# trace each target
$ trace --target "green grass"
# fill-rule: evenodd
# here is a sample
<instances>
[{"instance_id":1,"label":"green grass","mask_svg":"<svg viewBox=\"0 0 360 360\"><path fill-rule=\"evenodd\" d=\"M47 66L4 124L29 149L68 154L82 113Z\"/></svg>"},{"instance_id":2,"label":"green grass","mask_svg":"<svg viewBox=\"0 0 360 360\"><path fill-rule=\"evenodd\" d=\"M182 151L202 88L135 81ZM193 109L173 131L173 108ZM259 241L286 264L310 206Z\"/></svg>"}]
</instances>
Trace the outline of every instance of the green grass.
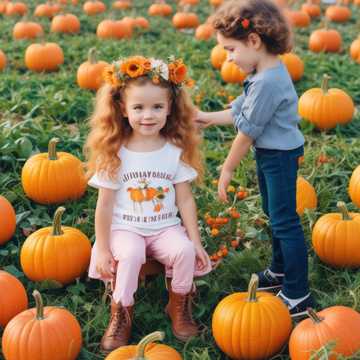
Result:
<instances>
[{"instance_id":1,"label":"green grass","mask_svg":"<svg viewBox=\"0 0 360 360\"><path fill-rule=\"evenodd\" d=\"M56 207L38 205L26 198L21 187L20 175L22 166L30 154L46 150L49 139L55 135L61 139L57 149L70 152L83 159L82 146L88 131L87 120L93 108L94 93L79 89L76 83L76 69L85 60L90 47L97 46L100 59L110 62L121 55L141 54L162 57L172 54L183 58L190 68L191 76L197 81L192 96L202 93L200 105L203 110L218 110L228 103L227 95L237 96L242 90L240 86L222 83L218 72L212 69L208 58L215 41L197 42L192 34L177 32L172 28L170 19L150 19L151 31L135 33L131 40L107 41L96 39L96 25L111 12L91 18L83 14L79 6L68 10L79 16L82 28L79 35L63 35L49 34L49 20L41 20L48 41L57 41L64 51L66 61L57 73L35 74L26 70L23 58L28 41L12 41L11 32L17 18L1 17L1 33L0 48L7 54L9 65L1 75L0 88L0 193L8 198L15 207L18 219L17 230L13 240L0 248L0 266L19 277L26 287L29 296L34 288L41 290L46 304L66 306L81 323L85 343L78 359L102 359L99 350L99 342L108 320L108 306L103 299L104 287L100 282L85 278L62 289L50 282L36 284L26 279L19 263L20 248L25 239L23 230L48 226ZM352 171L359 164L360 152L360 65L351 61L348 52L351 41L358 35L360 10L353 7L352 21L345 25L334 25L343 35L343 51L339 54L312 54L307 49L307 40L310 32L319 26L319 20L313 22L310 28L297 30L295 51L305 61L305 76L295 85L299 95L311 87L318 87L322 74L326 72L332 76L329 86L342 88L350 94L357 106L357 112L352 123L325 133L320 133L303 120L301 126L306 138L305 161L299 172L315 186L319 202L318 209L305 214L302 219L309 248L310 284L319 309L334 305L346 305L360 311L360 274L357 270L334 269L320 262L314 253L310 242L312 225L321 214L335 211L336 202L343 199L352 211L359 211L351 202L347 193L348 182ZM235 204L241 215L238 221L245 234L245 239L237 251L232 251L213 273L197 281L198 291L194 307L195 318L203 325L201 335L185 344L178 342L171 333L170 324L164 313L167 297L163 278L159 277L139 288L136 297L136 307L132 343L136 342L147 333L160 329L166 332L166 343L180 351L185 359L202 360L226 359L214 342L211 332L211 316L218 301L234 291L244 291L252 272L262 269L269 264L271 250L268 225L258 226L256 219L265 217L262 213L253 157L251 152L237 170L233 185L241 185L249 189L250 197ZM234 135L233 128L208 128L204 133L203 149L206 160L207 174L203 185L194 189L199 212L199 223L204 243L209 253L213 253L221 243L231 240L237 225L234 221L215 238L211 237L203 216L208 212L215 216L225 210L225 206L219 203L212 180L219 178L218 167L224 160ZM94 242L94 212L97 192L90 188L81 200L64 204L67 209L62 223L81 229ZM146 15L147 0L135 0L136 9L114 14L117 18L130 14ZM203 22L210 12L207 1L203 0L197 9ZM317 166L317 156L324 153L333 160L329 163ZM286 349L272 359L289 359ZM226 91L226 96L217 95L221 89ZM35 1L30 0L30 8L34 8ZM327 355L321 355L320 359L327 359Z\"/></svg>"}]
</instances>

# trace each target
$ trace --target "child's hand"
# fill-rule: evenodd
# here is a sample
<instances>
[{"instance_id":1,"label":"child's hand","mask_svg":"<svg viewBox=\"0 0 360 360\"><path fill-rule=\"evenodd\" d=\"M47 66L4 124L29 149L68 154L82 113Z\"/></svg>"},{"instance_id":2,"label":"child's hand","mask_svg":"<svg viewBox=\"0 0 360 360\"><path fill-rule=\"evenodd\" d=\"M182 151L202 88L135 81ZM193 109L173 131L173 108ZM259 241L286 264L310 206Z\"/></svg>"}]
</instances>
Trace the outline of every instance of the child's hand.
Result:
<instances>
[{"instance_id":1,"label":"child's hand","mask_svg":"<svg viewBox=\"0 0 360 360\"><path fill-rule=\"evenodd\" d=\"M112 279L114 275L115 271L115 261L110 251L103 250L98 252L96 267L97 273L98 271L102 278L108 278Z\"/></svg>"},{"instance_id":2,"label":"child's hand","mask_svg":"<svg viewBox=\"0 0 360 360\"><path fill-rule=\"evenodd\" d=\"M197 109L196 111L193 119L197 126L201 128L205 128L211 125L212 125L212 123L210 119L206 116L206 112L201 111Z\"/></svg>"},{"instance_id":3,"label":"child's hand","mask_svg":"<svg viewBox=\"0 0 360 360\"><path fill-rule=\"evenodd\" d=\"M228 185L229 185L233 175L233 171L229 171L223 168L221 171L220 177L218 183L218 195L221 201L226 202L228 202L227 195L227 191Z\"/></svg>"},{"instance_id":4,"label":"child's hand","mask_svg":"<svg viewBox=\"0 0 360 360\"><path fill-rule=\"evenodd\" d=\"M199 269L200 270L201 270L205 269L208 263L208 256L206 251L200 243L199 245L195 245L196 258L196 262Z\"/></svg>"}]
</instances>

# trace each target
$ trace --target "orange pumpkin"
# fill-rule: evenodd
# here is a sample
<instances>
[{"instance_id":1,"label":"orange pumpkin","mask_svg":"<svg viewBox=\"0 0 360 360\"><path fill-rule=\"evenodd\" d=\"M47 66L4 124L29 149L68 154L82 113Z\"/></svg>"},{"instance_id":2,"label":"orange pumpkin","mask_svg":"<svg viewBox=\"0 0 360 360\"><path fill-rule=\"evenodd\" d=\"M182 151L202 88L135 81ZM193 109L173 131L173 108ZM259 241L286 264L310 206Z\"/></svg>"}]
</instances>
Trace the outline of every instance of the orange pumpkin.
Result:
<instances>
[{"instance_id":1,"label":"orange pumpkin","mask_svg":"<svg viewBox=\"0 0 360 360\"><path fill-rule=\"evenodd\" d=\"M258 279L257 275L253 274L249 284L248 292L242 292L234 293L226 297L217 305L213 314L212 323L213 336L219 348L231 358L241 360L250 359L254 360L261 359L269 359L278 352L279 352L289 338L292 326L291 318L288 309L278 297L266 292L256 292L258 284Z\"/></svg>"},{"instance_id":2,"label":"orange pumpkin","mask_svg":"<svg viewBox=\"0 0 360 360\"><path fill-rule=\"evenodd\" d=\"M19 354L21 353L21 359L29 359L76 360L82 345L82 339L81 328L77 320L68 310L58 307L48 306L44 308L40 293L35 289L33 295L36 302L36 307L22 312L16 316L9 322L4 331L2 339L2 350L6 360L20 360Z\"/></svg>"},{"instance_id":3,"label":"orange pumpkin","mask_svg":"<svg viewBox=\"0 0 360 360\"><path fill-rule=\"evenodd\" d=\"M132 32L132 28L129 28L127 24L126 24L121 20L117 21L113 20L104 20L98 24L97 30L96 35L97 33L97 37L106 39L110 38L117 39L121 39L126 37L130 37Z\"/></svg>"},{"instance_id":4,"label":"orange pumpkin","mask_svg":"<svg viewBox=\"0 0 360 360\"><path fill-rule=\"evenodd\" d=\"M97 61L96 56L96 48L91 48L88 53L88 60L80 65L77 71L77 82L80 88L88 89L93 90L98 90L103 82L103 72L105 67L108 66L108 63L104 61Z\"/></svg>"},{"instance_id":5,"label":"orange pumpkin","mask_svg":"<svg viewBox=\"0 0 360 360\"><path fill-rule=\"evenodd\" d=\"M202 24L197 27L195 33L195 38L199 40L208 40L212 37L214 33L214 29L212 25L210 24L204 23L206 24Z\"/></svg>"},{"instance_id":6,"label":"orange pumpkin","mask_svg":"<svg viewBox=\"0 0 360 360\"><path fill-rule=\"evenodd\" d=\"M148 335L140 341L138 345L134 345L124 346L117 349L110 353L104 360L138 360L142 359L151 360L182 360L182 356L174 349L166 345L152 343L155 341L159 341L164 339L164 333L158 331Z\"/></svg>"},{"instance_id":7,"label":"orange pumpkin","mask_svg":"<svg viewBox=\"0 0 360 360\"><path fill-rule=\"evenodd\" d=\"M64 57L63 52L61 48L58 44L54 43L44 43L40 44L32 44L27 47L25 54L25 63L28 69L34 71L38 72L47 71L53 71L57 70L60 65L64 63Z\"/></svg>"},{"instance_id":8,"label":"orange pumpkin","mask_svg":"<svg viewBox=\"0 0 360 360\"><path fill-rule=\"evenodd\" d=\"M360 64L360 36L352 42L350 49L350 54L353 60Z\"/></svg>"},{"instance_id":9,"label":"orange pumpkin","mask_svg":"<svg viewBox=\"0 0 360 360\"><path fill-rule=\"evenodd\" d=\"M91 251L91 245L89 240L86 235L79 230L68 226L61 226L61 217L66 208L59 207L54 214L53 226L42 228L32 233L25 241L21 249L20 256L21 266L26 276L33 281L54 280L62 284L69 284L86 271L89 264Z\"/></svg>"},{"instance_id":10,"label":"orange pumpkin","mask_svg":"<svg viewBox=\"0 0 360 360\"><path fill-rule=\"evenodd\" d=\"M242 83L245 79L247 75L246 74L246 73L241 70L234 62L226 60L222 65L221 68L221 76L224 81L228 83Z\"/></svg>"},{"instance_id":11,"label":"orange pumpkin","mask_svg":"<svg viewBox=\"0 0 360 360\"><path fill-rule=\"evenodd\" d=\"M112 3L112 8L118 10L125 10L131 8L131 3L130 1L122 0L118 0Z\"/></svg>"},{"instance_id":12,"label":"orange pumpkin","mask_svg":"<svg viewBox=\"0 0 360 360\"><path fill-rule=\"evenodd\" d=\"M321 10L319 5L312 2L312 0L308 0L307 2L302 5L301 9L302 11L307 13L311 18L316 18L320 16L321 14Z\"/></svg>"},{"instance_id":13,"label":"orange pumpkin","mask_svg":"<svg viewBox=\"0 0 360 360\"><path fill-rule=\"evenodd\" d=\"M178 12L173 16L172 20L173 26L178 29L193 28L195 28L199 26L199 21L198 17L195 13L185 12Z\"/></svg>"},{"instance_id":14,"label":"orange pumpkin","mask_svg":"<svg viewBox=\"0 0 360 360\"><path fill-rule=\"evenodd\" d=\"M297 187L296 198L297 206L296 210L299 216L303 216L305 209L316 209L317 205L317 196L314 188L307 180L300 176L298 176L297 181Z\"/></svg>"},{"instance_id":15,"label":"orange pumpkin","mask_svg":"<svg viewBox=\"0 0 360 360\"><path fill-rule=\"evenodd\" d=\"M10 320L19 313L23 311L27 308L28 304L28 300L26 292L24 287L20 281L14 276L4 271L0 270L0 326L5 327Z\"/></svg>"},{"instance_id":16,"label":"orange pumpkin","mask_svg":"<svg viewBox=\"0 0 360 360\"><path fill-rule=\"evenodd\" d=\"M323 348L329 343L335 341L337 345L331 350L341 356L347 357L355 354L360 348L360 314L351 308L343 306L332 306L316 313L313 309L308 309L308 314L309 318L302 321L296 326L291 335L289 342L289 353L292 360L308 360L312 357L313 353ZM327 360L335 360L341 357L334 355L327 356Z\"/></svg>"},{"instance_id":17,"label":"orange pumpkin","mask_svg":"<svg viewBox=\"0 0 360 360\"><path fill-rule=\"evenodd\" d=\"M312 244L316 253L323 262L336 267L360 267L360 251L359 247L360 235L360 213L349 213L344 202L338 202L337 206L340 212L341 213L332 213L326 214L319 218L315 224L312 233Z\"/></svg>"},{"instance_id":18,"label":"orange pumpkin","mask_svg":"<svg viewBox=\"0 0 360 360\"><path fill-rule=\"evenodd\" d=\"M64 14L62 15L57 15L52 19L51 26L51 32L64 33L78 33L80 30L80 22L77 16L72 14Z\"/></svg>"},{"instance_id":19,"label":"orange pumpkin","mask_svg":"<svg viewBox=\"0 0 360 360\"><path fill-rule=\"evenodd\" d=\"M83 6L83 9L86 14L90 16L95 15L102 13L106 11L106 6L102 1L96 0L88 0L90 1L86 1Z\"/></svg>"},{"instance_id":20,"label":"orange pumpkin","mask_svg":"<svg viewBox=\"0 0 360 360\"><path fill-rule=\"evenodd\" d=\"M41 25L35 22L29 22L21 21L16 23L13 29L13 38L17 40L22 39L33 39L44 35L44 33L43 29Z\"/></svg>"},{"instance_id":21,"label":"orange pumpkin","mask_svg":"<svg viewBox=\"0 0 360 360\"><path fill-rule=\"evenodd\" d=\"M165 3L155 3L151 5L148 10L148 14L151 16L168 16L172 14L172 10L171 6Z\"/></svg>"},{"instance_id":22,"label":"orange pumpkin","mask_svg":"<svg viewBox=\"0 0 360 360\"><path fill-rule=\"evenodd\" d=\"M323 77L321 88L312 88L301 95L298 105L299 115L312 123L321 130L325 130L333 128L338 124L345 124L351 121L355 110L354 104L351 98L347 93L340 89L334 88L328 89L328 82L330 78L326 73Z\"/></svg>"},{"instance_id":23,"label":"orange pumpkin","mask_svg":"<svg viewBox=\"0 0 360 360\"><path fill-rule=\"evenodd\" d=\"M285 65L291 77L294 82L300 80L302 77L304 73L304 64L300 57L293 53L288 53L281 56L280 57L282 61Z\"/></svg>"},{"instance_id":24,"label":"orange pumpkin","mask_svg":"<svg viewBox=\"0 0 360 360\"><path fill-rule=\"evenodd\" d=\"M360 165L356 167L356 168L353 172L349 182L349 195L353 203L359 207L360 207Z\"/></svg>"},{"instance_id":25,"label":"orange pumpkin","mask_svg":"<svg viewBox=\"0 0 360 360\"><path fill-rule=\"evenodd\" d=\"M199 0L180 0L179 4L183 6L194 6L199 4Z\"/></svg>"},{"instance_id":26,"label":"orange pumpkin","mask_svg":"<svg viewBox=\"0 0 360 360\"><path fill-rule=\"evenodd\" d=\"M284 11L284 12L289 21L292 26L297 27L307 27L310 25L311 21L309 14L303 11L287 10Z\"/></svg>"},{"instance_id":27,"label":"orange pumpkin","mask_svg":"<svg viewBox=\"0 0 360 360\"><path fill-rule=\"evenodd\" d=\"M46 4L41 4L37 5L34 12L34 16L41 17L46 17L50 18L53 17L56 12L58 12L59 8L58 7L54 7L51 3L44 3Z\"/></svg>"},{"instance_id":28,"label":"orange pumpkin","mask_svg":"<svg viewBox=\"0 0 360 360\"><path fill-rule=\"evenodd\" d=\"M216 7L220 6L223 2L225 0L209 0L210 4L215 7Z\"/></svg>"},{"instance_id":29,"label":"orange pumpkin","mask_svg":"<svg viewBox=\"0 0 360 360\"><path fill-rule=\"evenodd\" d=\"M76 157L69 153L56 151L56 145L59 139L54 138L49 141L48 152L36 154L29 158L23 166L21 176L22 184L25 194L31 199L41 204L49 204L60 203L69 200L79 199L85 192L87 185L83 169L82 162Z\"/></svg>"},{"instance_id":30,"label":"orange pumpkin","mask_svg":"<svg viewBox=\"0 0 360 360\"><path fill-rule=\"evenodd\" d=\"M14 209L9 201L4 197L0 195L0 245L4 244L11 239L15 232L16 226L16 214Z\"/></svg>"},{"instance_id":31,"label":"orange pumpkin","mask_svg":"<svg viewBox=\"0 0 360 360\"><path fill-rule=\"evenodd\" d=\"M8 2L6 6L5 14L9 16L14 16L18 15L22 16L26 14L28 10L27 6L25 3L21 2L14 2L16 3Z\"/></svg>"},{"instance_id":32,"label":"orange pumpkin","mask_svg":"<svg viewBox=\"0 0 360 360\"><path fill-rule=\"evenodd\" d=\"M0 51L0 71L4 70L6 66L7 62L7 59L5 54L1 49Z\"/></svg>"},{"instance_id":33,"label":"orange pumpkin","mask_svg":"<svg viewBox=\"0 0 360 360\"><path fill-rule=\"evenodd\" d=\"M134 19L134 24L135 26L140 28L147 29L150 27L149 21L146 18L142 17L138 17Z\"/></svg>"},{"instance_id":34,"label":"orange pumpkin","mask_svg":"<svg viewBox=\"0 0 360 360\"><path fill-rule=\"evenodd\" d=\"M226 61L227 57L227 51L219 44L212 49L210 59L213 67L217 69L221 69L222 64Z\"/></svg>"},{"instance_id":35,"label":"orange pumpkin","mask_svg":"<svg viewBox=\"0 0 360 360\"><path fill-rule=\"evenodd\" d=\"M332 5L327 8L325 12L325 16L330 20L336 22L346 22L350 19L351 15L351 11L348 7L344 6L336 5Z\"/></svg>"},{"instance_id":36,"label":"orange pumpkin","mask_svg":"<svg viewBox=\"0 0 360 360\"><path fill-rule=\"evenodd\" d=\"M309 49L314 52L339 52L341 47L342 41L341 35L337 30L331 29L319 29L312 32L309 39Z\"/></svg>"}]
</instances>

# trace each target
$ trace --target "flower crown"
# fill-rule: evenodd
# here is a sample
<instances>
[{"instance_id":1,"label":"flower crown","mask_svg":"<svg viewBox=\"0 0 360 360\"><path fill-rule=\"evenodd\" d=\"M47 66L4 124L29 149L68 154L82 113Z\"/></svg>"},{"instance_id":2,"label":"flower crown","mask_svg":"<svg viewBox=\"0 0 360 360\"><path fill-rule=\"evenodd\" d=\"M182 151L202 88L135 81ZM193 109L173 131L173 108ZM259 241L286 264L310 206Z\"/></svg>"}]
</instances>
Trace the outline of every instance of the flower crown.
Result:
<instances>
[{"instance_id":1,"label":"flower crown","mask_svg":"<svg viewBox=\"0 0 360 360\"><path fill-rule=\"evenodd\" d=\"M143 76L148 76L154 84L159 84L161 80L169 82L179 88L185 85L191 87L194 83L193 79L187 78L187 68L181 59L176 59L173 56L169 57L169 64L165 63L163 60L151 58L146 58L142 56L134 56L124 59L120 59L108 66L104 70L103 77L106 82L115 87L121 87L125 86L127 80L137 78Z\"/></svg>"}]
</instances>

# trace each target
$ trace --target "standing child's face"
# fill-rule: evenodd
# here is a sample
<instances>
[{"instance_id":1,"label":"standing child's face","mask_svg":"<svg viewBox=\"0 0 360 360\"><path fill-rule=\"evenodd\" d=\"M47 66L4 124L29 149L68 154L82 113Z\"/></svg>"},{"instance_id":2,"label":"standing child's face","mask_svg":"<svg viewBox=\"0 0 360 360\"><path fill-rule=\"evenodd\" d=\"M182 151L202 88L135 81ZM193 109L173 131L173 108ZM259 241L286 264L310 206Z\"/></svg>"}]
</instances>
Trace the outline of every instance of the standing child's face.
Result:
<instances>
[{"instance_id":1,"label":"standing child's face","mask_svg":"<svg viewBox=\"0 0 360 360\"><path fill-rule=\"evenodd\" d=\"M221 33L217 33L217 39L218 43L228 52L228 60L233 62L242 69L245 73L249 73L253 72L256 68L258 62L259 56L259 50L261 46L261 41L259 37L255 34L250 34L248 40L241 41L233 38L224 37Z\"/></svg>"},{"instance_id":2,"label":"standing child's face","mask_svg":"<svg viewBox=\"0 0 360 360\"><path fill-rule=\"evenodd\" d=\"M125 116L127 116L131 128L140 135L145 136L156 136L165 125L171 109L169 97L169 90L152 84L149 82L143 85L130 85L125 91L125 102L123 111Z\"/></svg>"}]
</instances>

